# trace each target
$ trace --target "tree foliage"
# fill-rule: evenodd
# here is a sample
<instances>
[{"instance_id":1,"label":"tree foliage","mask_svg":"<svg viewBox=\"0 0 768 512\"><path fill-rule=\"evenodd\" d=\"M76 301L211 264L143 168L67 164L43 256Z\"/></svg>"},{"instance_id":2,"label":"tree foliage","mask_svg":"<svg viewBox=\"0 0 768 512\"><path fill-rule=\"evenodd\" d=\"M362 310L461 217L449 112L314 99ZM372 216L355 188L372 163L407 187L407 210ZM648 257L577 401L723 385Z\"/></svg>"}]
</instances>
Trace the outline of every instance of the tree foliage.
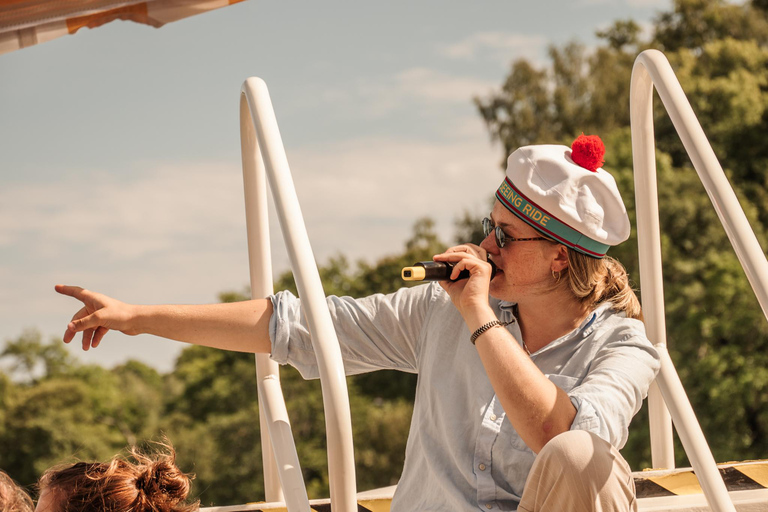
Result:
<instances>
[{"instance_id":1,"label":"tree foliage","mask_svg":"<svg viewBox=\"0 0 768 512\"><path fill-rule=\"evenodd\" d=\"M581 132L601 134L607 149L605 167L615 176L635 226L631 137L629 127L629 82L634 59L645 48L664 49L728 176L763 247L768 240L768 148L761 139L768 130L768 1L756 0L741 5L723 0L675 0L672 9L658 16L652 36L645 41L636 22L623 19L597 33L602 43L591 50L576 42L549 49L549 63L542 67L523 59L513 62L508 77L492 96L473 99L494 141L498 141L504 157L518 146L536 143L568 143ZM0 361L0 466L20 482L31 485L48 466L72 459L106 459L125 447L167 435L175 444L181 469L196 473L193 492L206 505L224 505L259 500L264 497L257 395L253 356L198 347L185 348L171 373L162 375L146 365L133 361L109 370L72 360L57 339L47 344L36 331L26 331L7 343ZM768 448L768 327L736 257L663 107L656 101L655 120L666 313L670 351L717 460L765 458ZM359 489L395 484L402 468L415 388L415 376L396 372L380 372L348 378ZM419 219L402 252L371 262L350 262L340 254L318 267L327 294L361 296L401 288L400 269L445 249L430 219ZM319 381L304 381L294 369L283 368L280 377L310 498L328 496L328 483L324 414ZM634 420L624 453L634 469L651 466L646 408ZM611 250L638 283L639 273L635 227L628 242ZM457 221L456 242L482 240L478 219L465 212ZM279 277L275 288L297 291L290 272ZM219 299L225 302L244 300L248 293L224 292ZM686 462L681 450L677 450L679 465Z\"/></svg>"}]
</instances>

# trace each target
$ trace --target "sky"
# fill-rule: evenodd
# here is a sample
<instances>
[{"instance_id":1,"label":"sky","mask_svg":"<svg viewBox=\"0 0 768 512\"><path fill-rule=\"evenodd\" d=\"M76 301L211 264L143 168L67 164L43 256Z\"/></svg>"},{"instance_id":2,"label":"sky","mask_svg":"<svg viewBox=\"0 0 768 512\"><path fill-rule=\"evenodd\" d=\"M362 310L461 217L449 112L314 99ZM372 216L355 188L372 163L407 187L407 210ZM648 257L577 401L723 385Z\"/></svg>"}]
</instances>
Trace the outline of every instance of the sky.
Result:
<instances>
[{"instance_id":1,"label":"sky","mask_svg":"<svg viewBox=\"0 0 768 512\"><path fill-rule=\"evenodd\" d=\"M591 47L597 43L594 33L616 20L631 18L647 28L660 10L670 9L671 0L476 1L438 0L371 2L249 0L229 7L167 25L160 29L121 21L0 56L0 347L29 329L37 329L46 340L60 337L78 306L75 300L55 294L54 283L79 285L131 303L213 303L221 291L244 290L249 281L239 136L239 99L241 84L250 76L262 77L268 86L315 258L321 263L338 254L371 262L385 255L401 252L416 218L433 217L442 240L453 241L454 221L464 211L482 214L501 179L502 147L493 143L471 100L498 90L515 59L524 58L540 66L547 64L547 47L577 41ZM111 332L97 349L83 354L77 339L67 349L83 361L110 367L135 358L167 373L184 344L144 335L133 337ZM275 216L270 217L274 273L290 268Z\"/></svg>"}]
</instances>

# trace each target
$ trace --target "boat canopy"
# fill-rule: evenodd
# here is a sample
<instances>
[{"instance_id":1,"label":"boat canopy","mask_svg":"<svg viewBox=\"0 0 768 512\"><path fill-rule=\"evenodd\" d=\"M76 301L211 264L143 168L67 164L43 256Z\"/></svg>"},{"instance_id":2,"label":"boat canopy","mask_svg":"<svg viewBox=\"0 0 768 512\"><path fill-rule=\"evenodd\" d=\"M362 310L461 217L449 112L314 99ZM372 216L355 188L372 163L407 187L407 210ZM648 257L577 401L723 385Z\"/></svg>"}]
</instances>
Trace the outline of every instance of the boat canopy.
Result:
<instances>
[{"instance_id":1,"label":"boat canopy","mask_svg":"<svg viewBox=\"0 0 768 512\"><path fill-rule=\"evenodd\" d=\"M128 20L159 28L167 23L237 3L244 0L51 0L0 0L0 55L76 32L83 27L95 28L115 20Z\"/></svg>"}]
</instances>

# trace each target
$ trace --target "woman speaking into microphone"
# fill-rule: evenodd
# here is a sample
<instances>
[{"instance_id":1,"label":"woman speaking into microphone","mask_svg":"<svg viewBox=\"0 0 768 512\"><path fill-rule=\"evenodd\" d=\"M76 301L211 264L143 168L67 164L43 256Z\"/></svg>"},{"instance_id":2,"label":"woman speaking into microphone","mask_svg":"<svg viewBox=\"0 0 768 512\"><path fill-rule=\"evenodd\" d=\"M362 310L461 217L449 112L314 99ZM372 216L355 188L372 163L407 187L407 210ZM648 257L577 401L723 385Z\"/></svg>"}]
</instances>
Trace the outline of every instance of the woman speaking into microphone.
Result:
<instances>
[{"instance_id":1,"label":"woman speaking into microphone","mask_svg":"<svg viewBox=\"0 0 768 512\"><path fill-rule=\"evenodd\" d=\"M627 240L630 230L628 217L614 179L602 166L604 147L596 136L581 136L570 147L555 145L525 146L512 153L491 214L483 222L485 238L480 245L462 244L434 257L434 261L452 264L451 279L363 298L328 297L327 302L339 339L347 373L354 374L381 369L395 369L419 375L404 469L392 503L392 511L435 510L624 511L637 509L631 472L618 450L626 443L629 425L659 368L658 355L645 334L640 307L622 264L605 255L609 247ZM288 292L249 302L195 306L135 306L75 287L57 286L57 291L81 300L84 306L68 325L64 340L69 343L77 332L83 332L83 347L97 346L109 328L129 334L147 333L191 343L238 351L270 353L277 362L295 366L305 378L317 378L318 370L300 300ZM467 279L456 279L464 271Z\"/></svg>"}]
</instances>

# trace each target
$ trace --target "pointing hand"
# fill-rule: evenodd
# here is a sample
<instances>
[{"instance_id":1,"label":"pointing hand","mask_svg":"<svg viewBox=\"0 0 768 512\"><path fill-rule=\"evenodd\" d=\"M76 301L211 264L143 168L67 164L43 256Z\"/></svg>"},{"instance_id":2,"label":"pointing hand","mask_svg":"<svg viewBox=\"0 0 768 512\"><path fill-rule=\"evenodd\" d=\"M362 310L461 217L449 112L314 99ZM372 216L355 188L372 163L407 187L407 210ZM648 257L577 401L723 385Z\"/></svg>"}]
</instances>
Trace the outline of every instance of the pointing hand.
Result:
<instances>
[{"instance_id":1,"label":"pointing hand","mask_svg":"<svg viewBox=\"0 0 768 512\"><path fill-rule=\"evenodd\" d=\"M90 291L77 286L56 285L55 289L58 293L72 297L82 302L83 306L73 317L68 325L63 338L64 343L70 343L77 332L83 332L82 343L83 350L97 347L105 335L110 329L119 331L129 335L135 335L139 333L133 324L135 319L135 306L118 301L102 294Z\"/></svg>"}]
</instances>

